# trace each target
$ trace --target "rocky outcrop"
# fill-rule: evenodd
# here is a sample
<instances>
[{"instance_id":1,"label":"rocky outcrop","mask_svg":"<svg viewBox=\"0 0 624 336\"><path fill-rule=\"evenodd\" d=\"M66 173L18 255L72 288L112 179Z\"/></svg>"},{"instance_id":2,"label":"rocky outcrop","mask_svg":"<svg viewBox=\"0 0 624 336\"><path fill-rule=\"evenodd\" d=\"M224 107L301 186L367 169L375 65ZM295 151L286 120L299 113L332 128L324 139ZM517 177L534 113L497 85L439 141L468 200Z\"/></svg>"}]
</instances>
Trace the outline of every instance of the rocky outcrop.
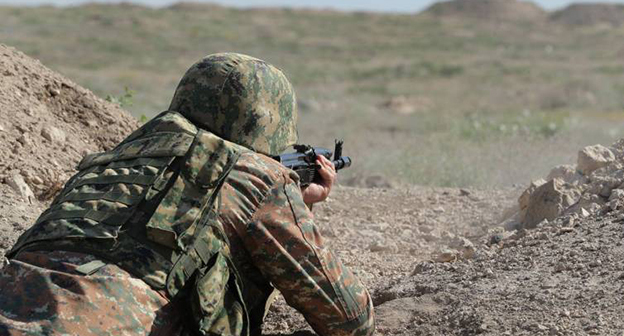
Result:
<instances>
[{"instance_id":1,"label":"rocky outcrop","mask_svg":"<svg viewBox=\"0 0 624 336\"><path fill-rule=\"evenodd\" d=\"M523 228L527 229L534 228L544 221L551 221L559 216L574 214L585 217L598 212L616 207L624 195L624 161L621 156L624 151L624 143L620 141L609 147L600 145L588 146L579 151L576 165L561 165L552 169L546 180L541 179L532 182L519 198L514 211L509 211L503 225L508 229Z\"/></svg>"}]
</instances>

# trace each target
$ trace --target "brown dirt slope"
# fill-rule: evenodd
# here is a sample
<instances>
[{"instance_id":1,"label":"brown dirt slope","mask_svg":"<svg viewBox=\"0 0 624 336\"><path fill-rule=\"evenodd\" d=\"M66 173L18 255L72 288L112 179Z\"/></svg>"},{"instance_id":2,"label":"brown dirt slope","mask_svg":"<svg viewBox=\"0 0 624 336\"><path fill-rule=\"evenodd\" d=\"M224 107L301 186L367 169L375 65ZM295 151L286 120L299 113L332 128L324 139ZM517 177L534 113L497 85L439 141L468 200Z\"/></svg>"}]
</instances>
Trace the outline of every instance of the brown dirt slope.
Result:
<instances>
[{"instance_id":1,"label":"brown dirt slope","mask_svg":"<svg viewBox=\"0 0 624 336\"><path fill-rule=\"evenodd\" d=\"M0 154L0 221L0 258L3 254L2 249L8 247L19 233L39 215L41 208L73 172L75 166L85 153L101 151L114 145L139 124L136 120L120 108L97 97L89 91L47 68L39 62L10 47L0 44Z\"/></svg>"},{"instance_id":2,"label":"brown dirt slope","mask_svg":"<svg viewBox=\"0 0 624 336\"><path fill-rule=\"evenodd\" d=\"M573 4L561 10L555 12L551 14L550 18L552 21L572 25L583 26L588 25L607 24L618 27L624 24L624 5L618 4L612 4L602 3L588 4Z\"/></svg>"},{"instance_id":3,"label":"brown dirt slope","mask_svg":"<svg viewBox=\"0 0 624 336\"><path fill-rule=\"evenodd\" d=\"M530 205L524 211L532 218L538 218L534 223L521 222L519 230L493 232L482 237L474 258L463 262L443 263L422 262L414 264L411 274L384 289L375 292L376 308L381 321L380 333L391 335L467 335L479 334L502 335L621 335L624 325L621 317L624 312L624 304L620 298L624 292L624 249L621 241L624 236L624 139L609 147L589 146L580 151L577 166L557 166L532 194L533 186L523 193L519 203L528 196ZM556 197L570 194L570 205L565 197ZM414 326L410 330L400 326Z\"/></svg>"},{"instance_id":4,"label":"brown dirt slope","mask_svg":"<svg viewBox=\"0 0 624 336\"><path fill-rule=\"evenodd\" d=\"M466 17L484 20L501 21L540 21L546 19L546 12L540 7L533 3L514 0L456 0L452 1L439 2L434 4L423 12L442 17Z\"/></svg>"}]
</instances>

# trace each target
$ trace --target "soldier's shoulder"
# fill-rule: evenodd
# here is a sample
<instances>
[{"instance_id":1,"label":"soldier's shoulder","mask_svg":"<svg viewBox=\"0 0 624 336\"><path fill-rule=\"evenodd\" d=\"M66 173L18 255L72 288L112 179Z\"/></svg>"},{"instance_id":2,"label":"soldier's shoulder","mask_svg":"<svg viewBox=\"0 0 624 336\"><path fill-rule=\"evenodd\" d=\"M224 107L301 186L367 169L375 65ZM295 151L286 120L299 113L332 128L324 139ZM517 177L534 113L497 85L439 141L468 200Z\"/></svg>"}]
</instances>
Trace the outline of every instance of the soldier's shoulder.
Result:
<instances>
[{"instance_id":1,"label":"soldier's shoulder","mask_svg":"<svg viewBox=\"0 0 624 336\"><path fill-rule=\"evenodd\" d=\"M234 171L243 174L260 179L268 185L272 185L286 182L292 172L291 170L287 168L277 161L266 155L250 151L245 151L241 155L234 168Z\"/></svg>"}]
</instances>

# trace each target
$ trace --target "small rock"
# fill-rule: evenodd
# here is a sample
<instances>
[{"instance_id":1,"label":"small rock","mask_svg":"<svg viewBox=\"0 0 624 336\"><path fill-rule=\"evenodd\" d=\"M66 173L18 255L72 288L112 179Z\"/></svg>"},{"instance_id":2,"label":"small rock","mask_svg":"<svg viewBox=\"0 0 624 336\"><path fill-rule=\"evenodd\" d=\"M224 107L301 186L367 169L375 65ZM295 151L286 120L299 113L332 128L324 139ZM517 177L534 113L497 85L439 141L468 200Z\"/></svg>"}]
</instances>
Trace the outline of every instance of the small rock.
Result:
<instances>
[{"instance_id":1,"label":"small rock","mask_svg":"<svg viewBox=\"0 0 624 336\"><path fill-rule=\"evenodd\" d=\"M65 133L61 130L55 127L51 126L47 126L42 129L41 134L44 138L51 142L56 143L61 143L65 142L66 138L66 137Z\"/></svg>"},{"instance_id":2,"label":"small rock","mask_svg":"<svg viewBox=\"0 0 624 336\"><path fill-rule=\"evenodd\" d=\"M4 132L5 130L4 126L0 124L0 132Z\"/></svg>"},{"instance_id":3,"label":"small rock","mask_svg":"<svg viewBox=\"0 0 624 336\"><path fill-rule=\"evenodd\" d=\"M544 331L548 330L548 327L545 326L541 324L536 324L534 327L535 330L540 331Z\"/></svg>"},{"instance_id":4,"label":"small rock","mask_svg":"<svg viewBox=\"0 0 624 336\"><path fill-rule=\"evenodd\" d=\"M585 175L589 175L589 174L597 169L605 166L614 161L615 161L615 157L612 151L608 148L604 146L600 145L596 145L592 146L588 146L586 147L578 153L577 166L578 170Z\"/></svg>"},{"instance_id":5,"label":"small rock","mask_svg":"<svg viewBox=\"0 0 624 336\"><path fill-rule=\"evenodd\" d=\"M406 229L401 231L401 237L406 238L410 238L414 236L414 231L410 229Z\"/></svg>"},{"instance_id":6,"label":"small rock","mask_svg":"<svg viewBox=\"0 0 624 336\"><path fill-rule=\"evenodd\" d=\"M459 250L461 257L465 259L470 259L475 256L476 249L473 243L469 240L463 237L460 237L455 239L453 243L453 248Z\"/></svg>"},{"instance_id":7,"label":"small rock","mask_svg":"<svg viewBox=\"0 0 624 336\"><path fill-rule=\"evenodd\" d=\"M532 193L538 188L543 185L547 183L547 181L542 179L532 181L528 188L524 191L520 197L519 196L518 203L519 205L521 210L526 208L528 207L530 198Z\"/></svg>"},{"instance_id":8,"label":"small rock","mask_svg":"<svg viewBox=\"0 0 624 336\"><path fill-rule=\"evenodd\" d=\"M371 252L387 252L392 250L392 247L382 241L376 241L372 243L371 243L368 248Z\"/></svg>"},{"instance_id":9,"label":"small rock","mask_svg":"<svg viewBox=\"0 0 624 336\"><path fill-rule=\"evenodd\" d=\"M35 198L34 194L24 179L20 174L14 174L7 179L7 184L12 188L20 195L27 200L32 204L34 202Z\"/></svg>"},{"instance_id":10,"label":"small rock","mask_svg":"<svg viewBox=\"0 0 624 336\"><path fill-rule=\"evenodd\" d=\"M591 215L590 212L588 212L585 208L581 208L579 213L582 218L586 218L590 216Z\"/></svg>"},{"instance_id":11,"label":"small rock","mask_svg":"<svg viewBox=\"0 0 624 336\"><path fill-rule=\"evenodd\" d=\"M36 176L29 177L31 178L29 179L31 183L37 185L41 185L43 184L43 180L38 176L34 175Z\"/></svg>"},{"instance_id":12,"label":"small rock","mask_svg":"<svg viewBox=\"0 0 624 336\"><path fill-rule=\"evenodd\" d=\"M574 166L570 165L560 165L555 167L550 171L550 172L547 178L547 180L551 180L556 178L560 178L567 182L568 182L574 179L576 172L576 170Z\"/></svg>"},{"instance_id":13,"label":"small rock","mask_svg":"<svg viewBox=\"0 0 624 336\"><path fill-rule=\"evenodd\" d=\"M60 94L60 90L59 89L52 86L47 86L47 89L49 93L52 97L55 97L59 95Z\"/></svg>"},{"instance_id":14,"label":"small rock","mask_svg":"<svg viewBox=\"0 0 624 336\"><path fill-rule=\"evenodd\" d=\"M23 133L17 140L18 142L24 146L29 146L31 143L30 136L29 138L28 133Z\"/></svg>"},{"instance_id":15,"label":"small rock","mask_svg":"<svg viewBox=\"0 0 624 336\"><path fill-rule=\"evenodd\" d=\"M574 228L570 227L562 227L558 232L559 235L569 233L575 232L576 230Z\"/></svg>"},{"instance_id":16,"label":"small rock","mask_svg":"<svg viewBox=\"0 0 624 336\"><path fill-rule=\"evenodd\" d=\"M460 255L460 252L456 250L450 249L442 249L433 259L434 261L439 262L453 262L458 260Z\"/></svg>"},{"instance_id":17,"label":"small rock","mask_svg":"<svg viewBox=\"0 0 624 336\"><path fill-rule=\"evenodd\" d=\"M468 196L472 193L469 190L465 189L461 189L459 190L460 196Z\"/></svg>"},{"instance_id":18,"label":"small rock","mask_svg":"<svg viewBox=\"0 0 624 336\"><path fill-rule=\"evenodd\" d=\"M581 193L575 189L569 189L563 180L556 178L538 187L534 192L530 194L529 200L526 209L526 214L523 221L524 228L534 228L545 219L550 221L555 219L565 210L575 203L576 203Z\"/></svg>"},{"instance_id":19,"label":"small rock","mask_svg":"<svg viewBox=\"0 0 624 336\"><path fill-rule=\"evenodd\" d=\"M624 190L622 189L614 189L611 192L610 196L609 194L609 201L611 201L619 199L624 199Z\"/></svg>"}]
</instances>

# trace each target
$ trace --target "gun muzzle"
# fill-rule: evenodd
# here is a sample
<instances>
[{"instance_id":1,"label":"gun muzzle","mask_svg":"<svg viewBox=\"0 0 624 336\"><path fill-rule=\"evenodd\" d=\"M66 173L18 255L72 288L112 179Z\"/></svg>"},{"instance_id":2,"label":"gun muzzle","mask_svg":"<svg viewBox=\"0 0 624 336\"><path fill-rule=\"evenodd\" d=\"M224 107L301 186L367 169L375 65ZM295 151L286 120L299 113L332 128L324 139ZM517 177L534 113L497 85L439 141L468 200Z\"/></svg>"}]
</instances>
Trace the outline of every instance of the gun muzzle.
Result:
<instances>
[{"instance_id":1,"label":"gun muzzle","mask_svg":"<svg viewBox=\"0 0 624 336\"><path fill-rule=\"evenodd\" d=\"M350 167L352 163L352 160L349 158L351 157L343 156L335 160L333 160L333 164L334 164L336 170L340 170L341 169Z\"/></svg>"}]
</instances>

